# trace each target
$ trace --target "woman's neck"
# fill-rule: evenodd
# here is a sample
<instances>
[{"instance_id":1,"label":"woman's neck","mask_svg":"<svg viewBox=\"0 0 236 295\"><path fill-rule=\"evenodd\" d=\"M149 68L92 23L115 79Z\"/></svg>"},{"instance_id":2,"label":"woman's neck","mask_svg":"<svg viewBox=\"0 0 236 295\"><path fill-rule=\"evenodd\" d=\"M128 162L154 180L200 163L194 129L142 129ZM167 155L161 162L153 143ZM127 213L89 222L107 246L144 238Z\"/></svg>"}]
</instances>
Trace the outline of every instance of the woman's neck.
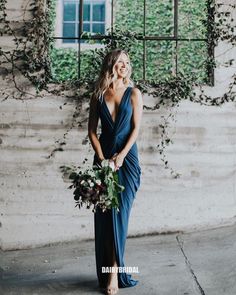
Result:
<instances>
[{"instance_id":1,"label":"woman's neck","mask_svg":"<svg viewBox=\"0 0 236 295\"><path fill-rule=\"evenodd\" d=\"M123 81L123 78L119 79L118 79L114 82L113 82L109 88L110 88L114 91L118 91L117 90L125 87L125 85Z\"/></svg>"}]
</instances>

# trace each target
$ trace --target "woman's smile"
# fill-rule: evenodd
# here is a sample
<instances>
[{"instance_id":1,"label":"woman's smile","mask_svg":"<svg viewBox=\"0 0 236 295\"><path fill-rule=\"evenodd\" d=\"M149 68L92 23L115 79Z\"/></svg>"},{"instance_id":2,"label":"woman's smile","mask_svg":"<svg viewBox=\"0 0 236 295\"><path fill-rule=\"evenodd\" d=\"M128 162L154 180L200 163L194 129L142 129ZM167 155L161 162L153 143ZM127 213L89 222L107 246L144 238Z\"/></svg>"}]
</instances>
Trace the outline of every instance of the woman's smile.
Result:
<instances>
[{"instance_id":1,"label":"woman's smile","mask_svg":"<svg viewBox=\"0 0 236 295\"><path fill-rule=\"evenodd\" d=\"M121 68L117 71L121 74L124 75L125 73L125 76L128 72L128 69L126 68Z\"/></svg>"}]
</instances>

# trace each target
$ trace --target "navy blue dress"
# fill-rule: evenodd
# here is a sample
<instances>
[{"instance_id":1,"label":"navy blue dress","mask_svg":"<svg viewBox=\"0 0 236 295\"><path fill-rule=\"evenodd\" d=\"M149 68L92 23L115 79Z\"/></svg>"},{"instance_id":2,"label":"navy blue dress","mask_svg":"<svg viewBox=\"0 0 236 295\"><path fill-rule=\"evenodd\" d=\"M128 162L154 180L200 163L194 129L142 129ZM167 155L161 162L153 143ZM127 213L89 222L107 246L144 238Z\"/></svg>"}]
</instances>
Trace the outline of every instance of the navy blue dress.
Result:
<instances>
[{"instance_id":1,"label":"navy blue dress","mask_svg":"<svg viewBox=\"0 0 236 295\"><path fill-rule=\"evenodd\" d=\"M100 209L98 209L94 215L95 249L96 267L99 284L102 287L106 287L108 277L108 273L102 273L102 266L110 266L106 249L106 245L112 241L114 241L115 251L117 266L124 267L124 255L130 212L136 193L140 185L141 168L139 166L138 151L136 142L135 142L124 159L123 164L119 169L118 172L119 183L125 186L125 190L119 194L119 213L113 208L105 212ZM119 153L125 145L132 130L132 117L133 109L131 103L131 95L132 87L128 86L126 89L119 105L118 112L114 123L104 98L99 104L98 111L101 122L102 132L99 139L105 159L109 159L117 152ZM118 273L118 287L122 288L135 286L139 281L132 279L131 275L123 272ZM99 161L95 152L93 165L97 164Z\"/></svg>"}]
</instances>

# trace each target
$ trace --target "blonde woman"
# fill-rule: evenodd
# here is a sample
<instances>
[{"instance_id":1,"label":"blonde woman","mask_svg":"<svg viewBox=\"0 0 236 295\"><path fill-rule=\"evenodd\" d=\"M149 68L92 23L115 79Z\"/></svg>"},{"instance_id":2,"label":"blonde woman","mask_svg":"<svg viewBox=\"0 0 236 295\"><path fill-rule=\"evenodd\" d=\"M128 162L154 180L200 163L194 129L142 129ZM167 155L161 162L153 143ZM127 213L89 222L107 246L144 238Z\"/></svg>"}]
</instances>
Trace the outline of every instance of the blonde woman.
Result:
<instances>
[{"instance_id":1,"label":"blonde woman","mask_svg":"<svg viewBox=\"0 0 236 295\"><path fill-rule=\"evenodd\" d=\"M139 165L138 152L136 141L139 132L143 108L143 102L142 95L138 88L133 87L133 83L130 78L131 74L131 66L129 56L126 51L119 49L115 49L107 54L103 61L100 74L95 86L95 90L90 101L90 110L88 128L88 132L91 143L95 152L93 165L100 164L105 159L110 159L114 165L115 169L118 173L119 183L125 187L125 190L119 194L119 210L118 214L114 208L105 212L98 209L94 215L95 237L95 245L96 267L99 285L104 290L106 294L116 294L119 288L131 287L136 285L139 281L132 279L131 274L118 270L124 270L124 255L128 226L129 216L133 201L140 184L141 169ZM97 128L99 118L101 122L102 133L98 139L97 135ZM106 267L113 270L107 273L103 271Z\"/></svg>"}]
</instances>

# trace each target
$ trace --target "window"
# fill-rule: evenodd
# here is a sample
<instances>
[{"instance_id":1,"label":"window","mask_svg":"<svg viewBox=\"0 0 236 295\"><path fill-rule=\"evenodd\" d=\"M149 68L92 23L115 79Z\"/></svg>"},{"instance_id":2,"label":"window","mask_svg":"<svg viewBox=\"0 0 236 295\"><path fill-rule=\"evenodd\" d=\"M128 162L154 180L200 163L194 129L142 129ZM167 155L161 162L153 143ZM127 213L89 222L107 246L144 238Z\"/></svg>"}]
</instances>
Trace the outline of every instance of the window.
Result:
<instances>
[{"instance_id":1,"label":"window","mask_svg":"<svg viewBox=\"0 0 236 295\"><path fill-rule=\"evenodd\" d=\"M161 80L174 74L178 74L180 71L188 75L195 74L197 81L203 84L214 84L214 79L213 66L208 63L208 57L214 58L214 50L213 43L209 42L210 38L209 26L207 26L207 19L213 15L209 0L159 0L157 1L149 0L57 0L63 2L63 13L61 17L62 28L56 32L55 39L60 42L60 47L72 47L76 50L78 61L78 78L82 77L85 73L88 67L86 61L89 57L85 51L93 50L98 47L103 45L98 43L104 36L108 28L112 29L115 25L125 30L129 30L139 34L136 41L132 45L130 50L131 60L133 67L133 78L147 80ZM92 36L86 37L79 34L79 27L84 32L90 32ZM83 19L81 22L79 15L83 14ZM80 4L83 5L83 11L80 11ZM90 41L94 42L91 46Z\"/></svg>"},{"instance_id":2,"label":"window","mask_svg":"<svg viewBox=\"0 0 236 295\"><path fill-rule=\"evenodd\" d=\"M89 32L93 34L100 33L105 35L105 1L91 1L85 0L87 1L83 1L83 32ZM78 42L78 39L64 39L67 38L75 38L79 36L80 11L80 0L63 0L63 30L62 37L63 43L74 43Z\"/></svg>"}]
</instances>

